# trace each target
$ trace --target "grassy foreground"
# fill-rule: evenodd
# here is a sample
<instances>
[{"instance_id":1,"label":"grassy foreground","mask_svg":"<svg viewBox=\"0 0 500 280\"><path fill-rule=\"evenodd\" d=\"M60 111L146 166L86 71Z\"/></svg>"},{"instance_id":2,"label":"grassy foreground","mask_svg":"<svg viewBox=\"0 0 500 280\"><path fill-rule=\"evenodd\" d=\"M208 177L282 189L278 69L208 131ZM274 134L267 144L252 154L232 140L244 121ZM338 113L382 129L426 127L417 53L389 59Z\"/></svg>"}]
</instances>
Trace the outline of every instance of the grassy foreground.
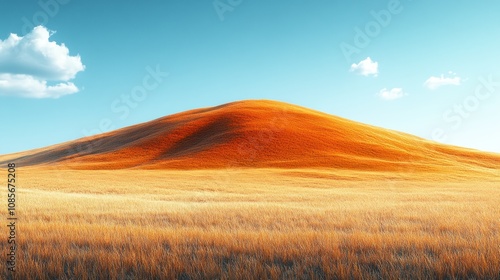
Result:
<instances>
[{"instance_id":1,"label":"grassy foreground","mask_svg":"<svg viewBox=\"0 0 500 280\"><path fill-rule=\"evenodd\" d=\"M14 279L470 279L500 279L500 186L498 182L442 182L371 178L361 181L331 176L307 177L281 173L272 170L172 171L81 171L18 169L18 237L19 241L17 271ZM1 191L2 202L1 216L6 217L6 190ZM7 250L6 240L0 242L2 257ZM4 268L0 278L9 280L10 274Z\"/></svg>"}]
</instances>

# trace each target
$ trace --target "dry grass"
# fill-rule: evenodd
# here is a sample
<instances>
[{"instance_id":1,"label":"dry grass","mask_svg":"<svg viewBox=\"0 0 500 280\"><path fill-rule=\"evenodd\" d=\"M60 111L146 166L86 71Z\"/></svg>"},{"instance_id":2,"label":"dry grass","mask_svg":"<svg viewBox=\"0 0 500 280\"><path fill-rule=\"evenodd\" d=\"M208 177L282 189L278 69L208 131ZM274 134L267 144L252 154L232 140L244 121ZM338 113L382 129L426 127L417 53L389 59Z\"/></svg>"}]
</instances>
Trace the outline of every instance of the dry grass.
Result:
<instances>
[{"instance_id":1,"label":"dry grass","mask_svg":"<svg viewBox=\"0 0 500 280\"><path fill-rule=\"evenodd\" d=\"M93 171L31 170L20 168L19 173L19 224L18 279L469 279L500 279L500 191L498 182L448 183L386 180L374 177L369 181L340 180L291 176L270 170L222 171ZM0 252L6 252L6 241L0 243ZM8 276L4 270L0 277L7 280ZM5 217L5 206L0 214Z\"/></svg>"}]
</instances>

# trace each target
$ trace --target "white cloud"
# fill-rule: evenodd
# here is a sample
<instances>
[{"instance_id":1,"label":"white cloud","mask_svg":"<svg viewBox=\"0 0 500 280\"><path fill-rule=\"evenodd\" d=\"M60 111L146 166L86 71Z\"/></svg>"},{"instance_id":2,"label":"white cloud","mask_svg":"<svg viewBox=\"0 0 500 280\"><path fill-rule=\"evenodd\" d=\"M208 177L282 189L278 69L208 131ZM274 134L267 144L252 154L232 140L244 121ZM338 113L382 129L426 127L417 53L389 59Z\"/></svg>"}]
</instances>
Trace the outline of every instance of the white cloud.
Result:
<instances>
[{"instance_id":1,"label":"white cloud","mask_svg":"<svg viewBox=\"0 0 500 280\"><path fill-rule=\"evenodd\" d=\"M82 63L79 55L75 56L69 56L69 49L64 45L48 40L53 33L42 26L37 26L29 33L22 38L13 33L5 41L0 40L0 95L6 95L33 98L56 98L66 95L78 92L78 88L72 83L67 81L75 78L77 73L82 71L86 68Z\"/></svg>"},{"instance_id":2,"label":"white cloud","mask_svg":"<svg viewBox=\"0 0 500 280\"><path fill-rule=\"evenodd\" d=\"M369 76L371 75L375 77L378 75L378 62L374 62L370 57L365 58L367 59L361 61L357 64L355 64L355 63L351 65L350 71L365 76Z\"/></svg>"},{"instance_id":3,"label":"white cloud","mask_svg":"<svg viewBox=\"0 0 500 280\"><path fill-rule=\"evenodd\" d=\"M377 95L381 98L387 100L393 100L401 98L406 95L407 95L403 90L402 88L395 88L388 90L387 88L383 88L385 89L380 90L378 94Z\"/></svg>"},{"instance_id":4,"label":"white cloud","mask_svg":"<svg viewBox=\"0 0 500 280\"><path fill-rule=\"evenodd\" d=\"M450 85L454 85L456 86L461 85L462 80L461 78L456 76L456 73L454 73L450 71L449 74L454 77L444 77L444 74L439 77L432 76L425 81L424 86L428 88L429 89L434 90L442 86Z\"/></svg>"},{"instance_id":5,"label":"white cloud","mask_svg":"<svg viewBox=\"0 0 500 280\"><path fill-rule=\"evenodd\" d=\"M62 96L75 93L79 91L77 87L71 82L55 84L51 86L47 85L47 81L38 80L32 76L20 74L0 74L0 90L3 95L16 96L32 98L58 98Z\"/></svg>"}]
</instances>

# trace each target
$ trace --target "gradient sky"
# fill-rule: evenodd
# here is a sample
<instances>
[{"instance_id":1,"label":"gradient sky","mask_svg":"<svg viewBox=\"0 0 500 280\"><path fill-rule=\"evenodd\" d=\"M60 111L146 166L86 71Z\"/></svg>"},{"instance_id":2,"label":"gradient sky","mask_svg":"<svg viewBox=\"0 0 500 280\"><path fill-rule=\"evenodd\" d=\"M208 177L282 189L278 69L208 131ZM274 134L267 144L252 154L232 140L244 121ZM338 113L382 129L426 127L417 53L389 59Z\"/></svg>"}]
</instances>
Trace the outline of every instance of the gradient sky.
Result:
<instances>
[{"instance_id":1,"label":"gradient sky","mask_svg":"<svg viewBox=\"0 0 500 280\"><path fill-rule=\"evenodd\" d=\"M0 89L0 119L2 123L0 142L0 154L11 153L58 143L146 121L185 110L216 105L242 99L274 99L300 105L365 123L406 132L445 143L500 153L500 54L500 1L447 1L391 0L387 1L223 0L210 1L188 0L111 1L49 0L33 1L0 1L0 38L5 46L0 50ZM38 24L53 32L49 41L66 46L73 57L79 55L83 67L72 79L31 69L31 61L20 67L5 50L6 40L12 33L25 38ZM61 83L73 83L75 92L59 97L34 98L25 94L36 90L13 85L12 77L31 78L51 86ZM157 70L170 73L151 80L151 72ZM149 89L139 97L131 96L144 88L145 78ZM53 63L39 55L41 67Z\"/></svg>"}]
</instances>

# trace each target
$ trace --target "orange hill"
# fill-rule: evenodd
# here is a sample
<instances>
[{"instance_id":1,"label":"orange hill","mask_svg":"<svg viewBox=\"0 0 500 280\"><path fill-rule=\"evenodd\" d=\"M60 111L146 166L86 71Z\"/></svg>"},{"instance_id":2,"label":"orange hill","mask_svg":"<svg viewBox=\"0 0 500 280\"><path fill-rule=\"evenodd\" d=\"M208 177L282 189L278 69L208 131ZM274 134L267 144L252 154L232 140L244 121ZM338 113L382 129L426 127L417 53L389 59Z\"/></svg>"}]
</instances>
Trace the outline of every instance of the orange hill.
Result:
<instances>
[{"instance_id":1,"label":"orange hill","mask_svg":"<svg viewBox=\"0 0 500 280\"><path fill-rule=\"evenodd\" d=\"M370 126L305 108L280 102L259 100L235 102L215 107L188 111L130 127L45 148L15 154L0 156L0 163L4 164L9 160L25 166L46 165L59 165L76 169L115 169L130 168L153 169L205 169L235 167L308 168L327 168L374 171L483 172L500 176L500 155L443 145L406 134Z\"/></svg>"}]
</instances>

